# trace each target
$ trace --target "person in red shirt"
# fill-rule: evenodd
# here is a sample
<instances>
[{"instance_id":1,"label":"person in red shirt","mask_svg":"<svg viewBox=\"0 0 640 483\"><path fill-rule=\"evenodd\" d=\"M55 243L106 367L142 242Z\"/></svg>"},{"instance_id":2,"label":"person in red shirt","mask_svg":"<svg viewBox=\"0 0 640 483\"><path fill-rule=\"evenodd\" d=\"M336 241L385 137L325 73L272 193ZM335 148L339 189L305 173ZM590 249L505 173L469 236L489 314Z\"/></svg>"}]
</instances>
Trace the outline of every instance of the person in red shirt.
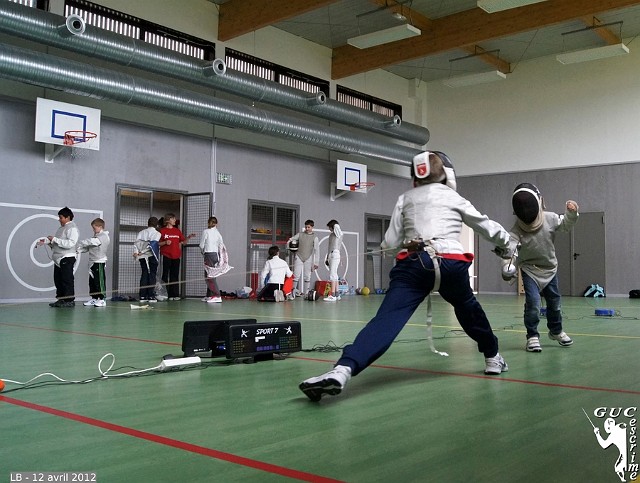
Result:
<instances>
[{"instance_id":1,"label":"person in red shirt","mask_svg":"<svg viewBox=\"0 0 640 483\"><path fill-rule=\"evenodd\" d=\"M195 236L195 233L185 236L180 229L175 226L177 221L174 213L167 213L163 219L163 226L160 230L160 239L159 244L162 257L162 279L167 288L168 300L180 300L180 288L179 284L180 266L180 261L182 254L182 245L186 243L189 239Z\"/></svg>"}]
</instances>

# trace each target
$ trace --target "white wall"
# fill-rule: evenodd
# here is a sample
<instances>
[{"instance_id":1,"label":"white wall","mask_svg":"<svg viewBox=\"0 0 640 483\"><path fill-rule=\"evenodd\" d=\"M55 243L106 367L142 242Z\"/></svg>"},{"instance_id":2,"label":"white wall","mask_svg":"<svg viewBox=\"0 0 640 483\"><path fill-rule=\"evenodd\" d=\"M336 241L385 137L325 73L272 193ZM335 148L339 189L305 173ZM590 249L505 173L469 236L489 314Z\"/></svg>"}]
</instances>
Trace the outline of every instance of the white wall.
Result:
<instances>
[{"instance_id":1,"label":"white wall","mask_svg":"<svg viewBox=\"0 0 640 483\"><path fill-rule=\"evenodd\" d=\"M512 225L511 193L516 184L527 181L534 183L541 189L549 210L562 213L565 200L576 199L582 212L605 212L606 249L603 255L606 267L606 289L609 296L624 296L637 285L637 273L633 268L640 262L640 255L631 241L640 238L640 226L636 221L637 192L634 188L640 164L640 115L640 49L631 42L629 56L563 66L551 56L518 65L506 80L490 84L453 89L433 81L427 85L428 123L431 134L430 148L447 152L455 163L461 194L471 200L479 210L507 227ZM498 262L485 241L478 246L479 287L482 292L515 292L515 286L509 286L500 280Z\"/></svg>"},{"instance_id":2,"label":"white wall","mask_svg":"<svg viewBox=\"0 0 640 483\"><path fill-rule=\"evenodd\" d=\"M430 147L443 150L452 157L459 175L465 176L519 171L542 170L566 167L589 166L640 160L640 139L637 134L640 128L640 48L632 43L630 55L571 65L561 65L553 56L519 64L506 80L483 85L460 88L450 88L439 82L429 82L427 89L428 118L431 135Z\"/></svg>"}]
</instances>

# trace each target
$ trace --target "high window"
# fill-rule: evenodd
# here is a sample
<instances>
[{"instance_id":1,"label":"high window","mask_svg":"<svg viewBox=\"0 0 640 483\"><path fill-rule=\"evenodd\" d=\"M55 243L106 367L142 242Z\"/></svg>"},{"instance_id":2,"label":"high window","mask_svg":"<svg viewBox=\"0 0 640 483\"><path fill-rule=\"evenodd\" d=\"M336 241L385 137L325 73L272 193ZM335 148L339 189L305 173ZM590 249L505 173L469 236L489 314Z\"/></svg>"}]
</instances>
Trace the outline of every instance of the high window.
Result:
<instances>
[{"instance_id":1,"label":"high window","mask_svg":"<svg viewBox=\"0 0 640 483\"><path fill-rule=\"evenodd\" d=\"M47 6L48 2L47 0L8 0L14 3L15 3L29 7L33 7L38 8L42 10L47 10Z\"/></svg>"},{"instance_id":2,"label":"high window","mask_svg":"<svg viewBox=\"0 0 640 483\"><path fill-rule=\"evenodd\" d=\"M328 95L329 93L329 83L323 80L258 58L232 49L226 48L225 61L228 68L252 75L307 92L314 93L321 91Z\"/></svg>"},{"instance_id":3,"label":"high window","mask_svg":"<svg viewBox=\"0 0 640 483\"><path fill-rule=\"evenodd\" d=\"M340 102L371 111L375 112L384 116L393 117L396 115L402 117L402 106L351 89L338 85L337 88L337 100Z\"/></svg>"},{"instance_id":4,"label":"high window","mask_svg":"<svg viewBox=\"0 0 640 483\"><path fill-rule=\"evenodd\" d=\"M65 0L65 17L73 14L81 16L87 24L137 39L202 60L215 60L215 44L151 22L102 6L83 0Z\"/></svg>"}]
</instances>

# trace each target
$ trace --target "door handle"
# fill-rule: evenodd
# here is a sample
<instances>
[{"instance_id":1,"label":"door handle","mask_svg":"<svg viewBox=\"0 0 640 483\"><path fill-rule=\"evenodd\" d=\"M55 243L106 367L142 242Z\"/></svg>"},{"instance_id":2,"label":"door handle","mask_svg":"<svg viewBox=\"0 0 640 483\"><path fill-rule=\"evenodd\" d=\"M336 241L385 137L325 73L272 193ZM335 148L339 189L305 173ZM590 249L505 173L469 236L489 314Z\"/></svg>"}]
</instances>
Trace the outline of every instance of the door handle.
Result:
<instances>
[{"instance_id":1,"label":"door handle","mask_svg":"<svg viewBox=\"0 0 640 483\"><path fill-rule=\"evenodd\" d=\"M581 255L578 253L573 253L573 257L574 261L578 259L576 258Z\"/></svg>"}]
</instances>

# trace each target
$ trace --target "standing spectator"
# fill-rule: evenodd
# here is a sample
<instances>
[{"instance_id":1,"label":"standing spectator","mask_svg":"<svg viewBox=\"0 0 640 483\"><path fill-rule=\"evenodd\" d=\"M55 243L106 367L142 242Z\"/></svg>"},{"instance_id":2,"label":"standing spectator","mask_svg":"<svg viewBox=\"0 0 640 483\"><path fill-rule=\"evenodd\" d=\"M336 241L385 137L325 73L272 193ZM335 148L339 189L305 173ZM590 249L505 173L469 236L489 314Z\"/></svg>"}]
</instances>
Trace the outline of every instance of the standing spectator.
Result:
<instances>
[{"instance_id":1,"label":"standing spectator","mask_svg":"<svg viewBox=\"0 0 640 483\"><path fill-rule=\"evenodd\" d=\"M294 252L294 268L293 272L294 290L293 292L295 296L301 296L307 293L310 288L311 273L318 268L319 260L319 243L318 238L313 231L314 225L314 221L309 219L305 221L304 230L295 235L288 240L288 244L289 250Z\"/></svg>"},{"instance_id":2,"label":"standing spectator","mask_svg":"<svg viewBox=\"0 0 640 483\"><path fill-rule=\"evenodd\" d=\"M85 306L106 307L106 273L105 269L107 260L107 253L110 243L109 233L105 229L105 222L100 218L96 218L90 223L94 233L93 237L79 241L77 247L77 253L89 252L89 292L91 299L83 304Z\"/></svg>"},{"instance_id":3,"label":"standing spectator","mask_svg":"<svg viewBox=\"0 0 640 483\"><path fill-rule=\"evenodd\" d=\"M162 257L162 280L166 285L169 300L180 300L180 262L182 254L182 246L191 238L196 234L185 236L180 229L176 227L177 220L175 214L171 213L167 213L163 219L163 226L160 230L161 238L159 244Z\"/></svg>"},{"instance_id":4,"label":"standing spectator","mask_svg":"<svg viewBox=\"0 0 640 483\"><path fill-rule=\"evenodd\" d=\"M340 262L340 247L342 243L343 234L339 225L334 218L327 223L330 233L328 240L328 250L325 262L329 270L329 280L331 284L331 290L329 295L323 299L324 301L333 302L340 300L340 296L338 292L339 277L338 276L338 269Z\"/></svg>"},{"instance_id":5,"label":"standing spectator","mask_svg":"<svg viewBox=\"0 0 640 483\"><path fill-rule=\"evenodd\" d=\"M215 277L210 276L207 270L207 267L213 268L218 266L220 261L220 255L223 244L223 239L217 228L218 220L213 216L208 218L208 228L203 231L199 246L204 258L205 271L204 273L207 286L206 296L202 300L208 303L222 303L222 298Z\"/></svg>"},{"instance_id":6,"label":"standing spectator","mask_svg":"<svg viewBox=\"0 0 640 483\"><path fill-rule=\"evenodd\" d=\"M134 243L134 257L138 260L141 267L141 271L139 295L141 301L153 303L157 302L155 291L157 272L159 261L159 243L161 235L157 228L159 222L157 218L153 216L148 219L147 228L139 232Z\"/></svg>"},{"instance_id":7,"label":"standing spectator","mask_svg":"<svg viewBox=\"0 0 640 483\"><path fill-rule=\"evenodd\" d=\"M71 307L75 306L74 267L76 260L76 247L79 237L79 231L76 225L73 221L74 215L71 209L64 207L58 213L58 217L60 225L55 235L51 235L38 241L39 246L49 244L52 248L52 259L54 263L54 282L56 289L56 295L57 301L49 304L52 307Z\"/></svg>"}]
</instances>

